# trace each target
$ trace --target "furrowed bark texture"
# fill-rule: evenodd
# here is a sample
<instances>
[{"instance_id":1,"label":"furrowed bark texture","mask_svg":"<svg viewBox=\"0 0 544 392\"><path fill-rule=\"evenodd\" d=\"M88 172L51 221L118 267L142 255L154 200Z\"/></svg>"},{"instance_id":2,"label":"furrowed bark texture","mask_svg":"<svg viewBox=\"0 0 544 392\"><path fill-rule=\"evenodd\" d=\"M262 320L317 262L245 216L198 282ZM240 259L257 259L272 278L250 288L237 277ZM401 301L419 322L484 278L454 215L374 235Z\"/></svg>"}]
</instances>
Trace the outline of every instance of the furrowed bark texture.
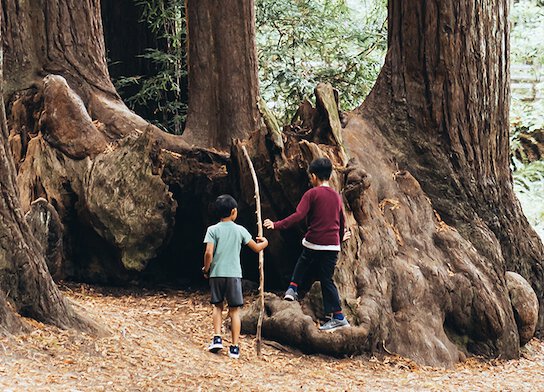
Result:
<instances>
[{"instance_id":1,"label":"furrowed bark texture","mask_svg":"<svg viewBox=\"0 0 544 392\"><path fill-rule=\"evenodd\" d=\"M392 1L389 8L389 40L390 48L383 71L371 95L359 110L363 117L370 118L394 147L397 164L412 171L418 179L444 221L453 226L482 254L489 258L495 270L500 273L506 269L517 272L528 279L540 300L538 331L544 327L544 293L543 246L537 235L528 223L513 192L509 160L509 58L508 1L493 3L478 1L463 3L440 1L425 3L411 3ZM385 110L392 114L389 118L379 114Z\"/></svg>"},{"instance_id":2,"label":"furrowed bark texture","mask_svg":"<svg viewBox=\"0 0 544 392\"><path fill-rule=\"evenodd\" d=\"M4 9L7 16L5 28L6 33L6 69L10 69L6 79L6 93L9 94L21 89L22 83L15 76L24 75L30 83L47 74L61 72L68 81L85 99L91 94L88 88L93 87L113 96L117 95L108 75L104 46L99 0L79 1L74 0L56 1L34 1L22 2L18 0L4 0Z\"/></svg>"},{"instance_id":3,"label":"furrowed bark texture","mask_svg":"<svg viewBox=\"0 0 544 392\"><path fill-rule=\"evenodd\" d=\"M54 283L48 271L41 247L32 234L23 215L16 183L16 171L8 141L8 132L6 115L4 103L3 62L3 45L0 46L0 185L0 326L11 331L20 327L20 323L14 316L14 312L65 328L73 327L89 331L97 331L96 326L91 322L76 313L66 301ZM3 26L4 6L0 3L0 26ZM0 30L0 44L3 43L3 34Z\"/></svg>"},{"instance_id":4,"label":"furrowed bark texture","mask_svg":"<svg viewBox=\"0 0 544 392\"><path fill-rule=\"evenodd\" d=\"M202 147L211 147L224 150L229 148L232 138L245 138L259 127L257 62L255 43L255 29L254 0L244 2L230 0L219 3L212 0L186 0L188 32L189 107L184 137L189 143Z\"/></svg>"}]
</instances>

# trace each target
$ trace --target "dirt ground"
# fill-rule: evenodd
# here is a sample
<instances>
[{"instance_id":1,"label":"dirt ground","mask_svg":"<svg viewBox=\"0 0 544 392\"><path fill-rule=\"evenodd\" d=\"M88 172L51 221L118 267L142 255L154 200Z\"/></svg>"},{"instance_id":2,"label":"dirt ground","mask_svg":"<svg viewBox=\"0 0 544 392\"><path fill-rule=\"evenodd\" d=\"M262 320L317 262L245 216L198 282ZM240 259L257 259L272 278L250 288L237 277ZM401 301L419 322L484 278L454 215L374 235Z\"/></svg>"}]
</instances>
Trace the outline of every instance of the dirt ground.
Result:
<instances>
[{"instance_id":1,"label":"dirt ground","mask_svg":"<svg viewBox=\"0 0 544 392\"><path fill-rule=\"evenodd\" d=\"M31 322L35 330L29 334L0 338L0 390L7 391L171 391L192 390L196 391L221 390L248 391L472 391L544 391L544 343L534 339L524 350L520 360L488 362L473 358L453 369L441 369L422 367L402 358L391 356L378 359L373 357L358 357L342 359L305 355L269 345L264 345L262 359L256 358L252 336L244 336L241 345L241 359L231 360L224 349L219 355L206 352L212 330L210 309L206 295L176 291L114 290L72 285L63 289L67 296L91 317L108 327L112 334L101 338Z\"/></svg>"}]
</instances>

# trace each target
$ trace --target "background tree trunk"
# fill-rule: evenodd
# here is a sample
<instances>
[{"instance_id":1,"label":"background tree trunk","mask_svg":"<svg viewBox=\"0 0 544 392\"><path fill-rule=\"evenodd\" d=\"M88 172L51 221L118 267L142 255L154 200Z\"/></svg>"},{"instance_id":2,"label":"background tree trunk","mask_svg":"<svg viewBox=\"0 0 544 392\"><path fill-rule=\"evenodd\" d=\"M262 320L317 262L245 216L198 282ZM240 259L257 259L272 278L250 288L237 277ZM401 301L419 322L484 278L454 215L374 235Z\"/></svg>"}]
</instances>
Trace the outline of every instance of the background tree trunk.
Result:
<instances>
[{"instance_id":1,"label":"background tree trunk","mask_svg":"<svg viewBox=\"0 0 544 392\"><path fill-rule=\"evenodd\" d=\"M243 139L260 127L259 111L257 107L258 91L257 58L255 44L255 13L253 0L243 2L232 0L219 3L212 0L187 0L186 5L188 32L188 67L189 107L184 137L188 142L197 146L221 149L228 149L233 138Z\"/></svg>"},{"instance_id":2,"label":"background tree trunk","mask_svg":"<svg viewBox=\"0 0 544 392\"><path fill-rule=\"evenodd\" d=\"M153 1L146 5L132 0L101 0L102 18L109 73L114 82L126 78L137 78L137 83L122 83L122 88L118 91L123 98L133 98L138 92L164 96L160 102L145 102L133 101L130 106L142 117L150 121L158 121L165 125L168 121L166 113L159 109L167 102L174 102L186 105L188 99L187 95L186 54L187 49L184 44L179 54L176 50L177 33L182 29L185 13L183 4L172 0ZM144 88L150 79L157 78L164 70L165 65L146 57L153 50L165 54L177 56L176 83L180 85L178 93L164 89L157 91L150 87ZM172 130L176 134L181 134L183 130L183 124L177 120ZM151 21L146 18L147 6L151 9L156 20ZM180 12L179 18L172 15L173 7ZM164 13L159 19L157 13ZM164 20L166 14L172 17Z\"/></svg>"},{"instance_id":3,"label":"background tree trunk","mask_svg":"<svg viewBox=\"0 0 544 392\"><path fill-rule=\"evenodd\" d=\"M106 57L110 60L109 73L112 79L142 75L148 75L156 72L156 68L150 60L139 57L149 48L165 50L165 42L152 32L147 22L142 19L142 7L131 0L101 0L101 11L106 52Z\"/></svg>"}]
</instances>

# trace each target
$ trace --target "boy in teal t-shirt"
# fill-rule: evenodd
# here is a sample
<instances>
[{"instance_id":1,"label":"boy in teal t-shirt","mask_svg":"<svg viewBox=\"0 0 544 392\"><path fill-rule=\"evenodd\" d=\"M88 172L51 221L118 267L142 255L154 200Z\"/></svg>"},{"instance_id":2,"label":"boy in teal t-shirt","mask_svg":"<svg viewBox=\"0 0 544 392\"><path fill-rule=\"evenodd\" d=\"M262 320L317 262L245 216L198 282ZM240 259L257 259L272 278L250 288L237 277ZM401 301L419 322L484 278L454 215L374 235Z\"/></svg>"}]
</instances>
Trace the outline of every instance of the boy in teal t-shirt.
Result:
<instances>
[{"instance_id":1,"label":"boy in teal t-shirt","mask_svg":"<svg viewBox=\"0 0 544 392\"><path fill-rule=\"evenodd\" d=\"M231 322L232 344L229 348L229 356L233 358L239 358L239 338L241 326L239 309L243 304L243 298L241 284L242 273L240 261L240 252L242 244L248 245L256 254L268 246L268 241L263 237L257 237L257 243L253 240L251 235L244 227L234 223L238 213L236 200L231 195L220 195L215 202L215 209L220 218L220 222L208 228L204 240L206 247L204 258L204 265L202 269L205 277L209 277L211 293L211 302L214 306L213 313L214 337L208 349L212 352L217 352L223 348L221 334L222 313L224 300L227 300Z\"/></svg>"}]
</instances>

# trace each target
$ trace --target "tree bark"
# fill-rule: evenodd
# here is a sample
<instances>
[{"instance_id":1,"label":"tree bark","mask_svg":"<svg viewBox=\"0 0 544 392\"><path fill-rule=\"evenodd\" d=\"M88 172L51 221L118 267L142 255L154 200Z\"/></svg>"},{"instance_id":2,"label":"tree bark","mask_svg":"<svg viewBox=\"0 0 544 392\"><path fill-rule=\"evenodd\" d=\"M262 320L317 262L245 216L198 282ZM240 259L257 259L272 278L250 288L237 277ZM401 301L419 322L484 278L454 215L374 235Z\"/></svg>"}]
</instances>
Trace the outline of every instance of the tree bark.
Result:
<instances>
[{"instance_id":1,"label":"tree bark","mask_svg":"<svg viewBox=\"0 0 544 392\"><path fill-rule=\"evenodd\" d=\"M20 327L22 323L13 316L14 312L65 328L73 327L89 331L98 331L93 323L76 313L62 295L54 283L47 269L42 249L32 234L24 218L18 196L16 181L16 170L8 143L8 132L4 101L3 64L3 44L0 47L0 188L1 195L0 200L0 326L10 331ZM4 26L3 22L4 8L0 3L0 26ZM3 33L0 28L0 43L3 43Z\"/></svg>"},{"instance_id":2,"label":"tree bark","mask_svg":"<svg viewBox=\"0 0 544 392\"><path fill-rule=\"evenodd\" d=\"M509 55L509 2L505 0L492 5L478 0L460 4L444 1L424 3L389 2L389 49L384 68L370 96L360 108L361 116L371 119L399 153L395 155L399 167L407 168L419 179L424 190L430 197L435 208L446 223L455 227L481 253L487 256L498 273L502 273L505 269L517 272L528 280L541 300L544 296L543 246L538 236L528 223L514 194L509 163L509 112L510 92ZM538 331L544 327L544 301L540 300ZM392 114L388 117L379 114L385 111Z\"/></svg>"},{"instance_id":3,"label":"tree bark","mask_svg":"<svg viewBox=\"0 0 544 392\"><path fill-rule=\"evenodd\" d=\"M219 3L212 0L186 0L188 35L188 69L189 107L184 138L191 144L198 146L225 150L229 148L233 138L243 139L260 127L260 118L257 105L258 93L257 59L255 44L255 13L253 0L243 2L232 0Z\"/></svg>"}]
</instances>

